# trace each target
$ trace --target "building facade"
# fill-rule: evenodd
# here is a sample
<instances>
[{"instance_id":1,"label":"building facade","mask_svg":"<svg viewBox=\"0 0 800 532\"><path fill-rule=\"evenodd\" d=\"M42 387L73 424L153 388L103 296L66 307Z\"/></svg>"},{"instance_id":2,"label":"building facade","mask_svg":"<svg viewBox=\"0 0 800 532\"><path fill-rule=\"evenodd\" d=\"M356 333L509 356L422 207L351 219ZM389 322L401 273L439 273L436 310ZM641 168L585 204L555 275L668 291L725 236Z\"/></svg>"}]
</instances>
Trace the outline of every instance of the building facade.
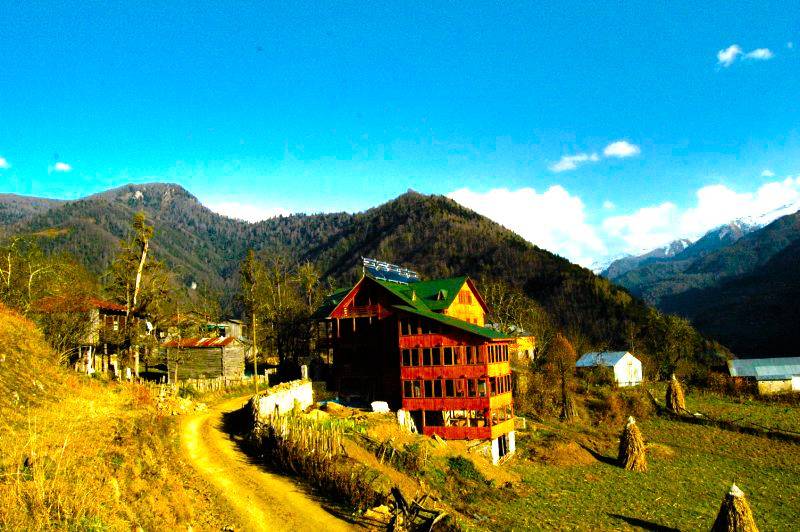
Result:
<instances>
[{"instance_id":1,"label":"building facade","mask_svg":"<svg viewBox=\"0 0 800 532\"><path fill-rule=\"evenodd\" d=\"M344 398L354 401L385 401L393 408L407 411L421 433L446 439L469 439L492 440L493 456L498 459L514 450L514 419L509 352L513 339L484 326L487 308L474 283L466 277L422 281L412 278L381 276L382 271L365 269L365 274L355 286L332 294L316 315L327 324L327 335L333 354L331 386Z\"/></svg>"}]
</instances>

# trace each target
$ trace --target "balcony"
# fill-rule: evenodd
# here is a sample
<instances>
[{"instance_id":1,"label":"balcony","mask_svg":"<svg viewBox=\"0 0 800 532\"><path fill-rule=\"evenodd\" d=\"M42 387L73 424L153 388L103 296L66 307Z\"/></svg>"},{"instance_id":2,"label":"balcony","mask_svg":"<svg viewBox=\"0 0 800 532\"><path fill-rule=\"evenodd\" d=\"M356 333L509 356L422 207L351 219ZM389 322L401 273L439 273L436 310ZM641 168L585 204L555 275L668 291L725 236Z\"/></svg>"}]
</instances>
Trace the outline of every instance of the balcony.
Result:
<instances>
[{"instance_id":1,"label":"balcony","mask_svg":"<svg viewBox=\"0 0 800 532\"><path fill-rule=\"evenodd\" d=\"M373 304L375 305L351 306L347 306L342 309L342 318L365 318L376 317L380 318L389 313L379 304Z\"/></svg>"}]
</instances>

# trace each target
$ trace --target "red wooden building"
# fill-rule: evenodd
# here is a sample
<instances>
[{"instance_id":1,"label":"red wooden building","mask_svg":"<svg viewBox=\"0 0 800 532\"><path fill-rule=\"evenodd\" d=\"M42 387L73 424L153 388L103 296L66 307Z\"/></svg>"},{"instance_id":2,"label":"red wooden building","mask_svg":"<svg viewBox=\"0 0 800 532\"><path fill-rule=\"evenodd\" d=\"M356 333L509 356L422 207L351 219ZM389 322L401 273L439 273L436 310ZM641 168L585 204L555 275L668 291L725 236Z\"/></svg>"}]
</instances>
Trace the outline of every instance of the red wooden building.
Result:
<instances>
[{"instance_id":1,"label":"red wooden building","mask_svg":"<svg viewBox=\"0 0 800 532\"><path fill-rule=\"evenodd\" d=\"M331 384L341 397L387 401L393 409L403 408L408 411L420 432L448 439L490 439L495 460L515 449L509 346L514 340L485 325L486 305L471 279L463 277L422 281L411 271L365 259L365 274L354 287L334 292L316 314L327 323L328 336L333 352L333 374Z\"/></svg>"}]
</instances>

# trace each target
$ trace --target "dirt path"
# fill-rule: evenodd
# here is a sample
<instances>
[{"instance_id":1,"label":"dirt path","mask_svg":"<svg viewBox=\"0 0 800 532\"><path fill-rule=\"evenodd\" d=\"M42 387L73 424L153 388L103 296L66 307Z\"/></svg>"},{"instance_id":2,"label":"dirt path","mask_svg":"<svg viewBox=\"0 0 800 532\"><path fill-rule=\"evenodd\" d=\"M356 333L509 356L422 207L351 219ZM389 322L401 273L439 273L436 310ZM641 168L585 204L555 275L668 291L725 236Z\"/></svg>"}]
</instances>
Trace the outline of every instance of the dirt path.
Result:
<instances>
[{"instance_id":1,"label":"dirt path","mask_svg":"<svg viewBox=\"0 0 800 532\"><path fill-rule=\"evenodd\" d=\"M325 510L318 501L289 479L273 474L250 462L247 456L239 450L237 443L223 428L223 415L241 409L248 397L239 397L215 405L207 411L186 417L181 423L181 447L196 470L210 483L217 488L235 512L247 530L291 531L310 530L320 530L333 531L354 530L355 526Z\"/></svg>"}]
</instances>

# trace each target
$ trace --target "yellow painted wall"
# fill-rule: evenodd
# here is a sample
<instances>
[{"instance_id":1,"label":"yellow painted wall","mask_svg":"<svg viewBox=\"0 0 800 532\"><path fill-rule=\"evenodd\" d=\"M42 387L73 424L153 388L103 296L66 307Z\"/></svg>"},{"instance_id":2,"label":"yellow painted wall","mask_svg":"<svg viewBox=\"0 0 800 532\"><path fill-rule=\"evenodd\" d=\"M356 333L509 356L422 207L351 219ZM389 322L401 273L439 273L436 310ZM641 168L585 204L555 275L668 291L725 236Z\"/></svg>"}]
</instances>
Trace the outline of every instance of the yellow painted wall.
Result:
<instances>
[{"instance_id":1,"label":"yellow painted wall","mask_svg":"<svg viewBox=\"0 0 800 532\"><path fill-rule=\"evenodd\" d=\"M481 326L485 326L485 313L477 298L470 288L466 281L460 289L459 294L464 293L468 293L472 303L461 303L459 295L457 295L453 302L444 312L446 315Z\"/></svg>"}]
</instances>

